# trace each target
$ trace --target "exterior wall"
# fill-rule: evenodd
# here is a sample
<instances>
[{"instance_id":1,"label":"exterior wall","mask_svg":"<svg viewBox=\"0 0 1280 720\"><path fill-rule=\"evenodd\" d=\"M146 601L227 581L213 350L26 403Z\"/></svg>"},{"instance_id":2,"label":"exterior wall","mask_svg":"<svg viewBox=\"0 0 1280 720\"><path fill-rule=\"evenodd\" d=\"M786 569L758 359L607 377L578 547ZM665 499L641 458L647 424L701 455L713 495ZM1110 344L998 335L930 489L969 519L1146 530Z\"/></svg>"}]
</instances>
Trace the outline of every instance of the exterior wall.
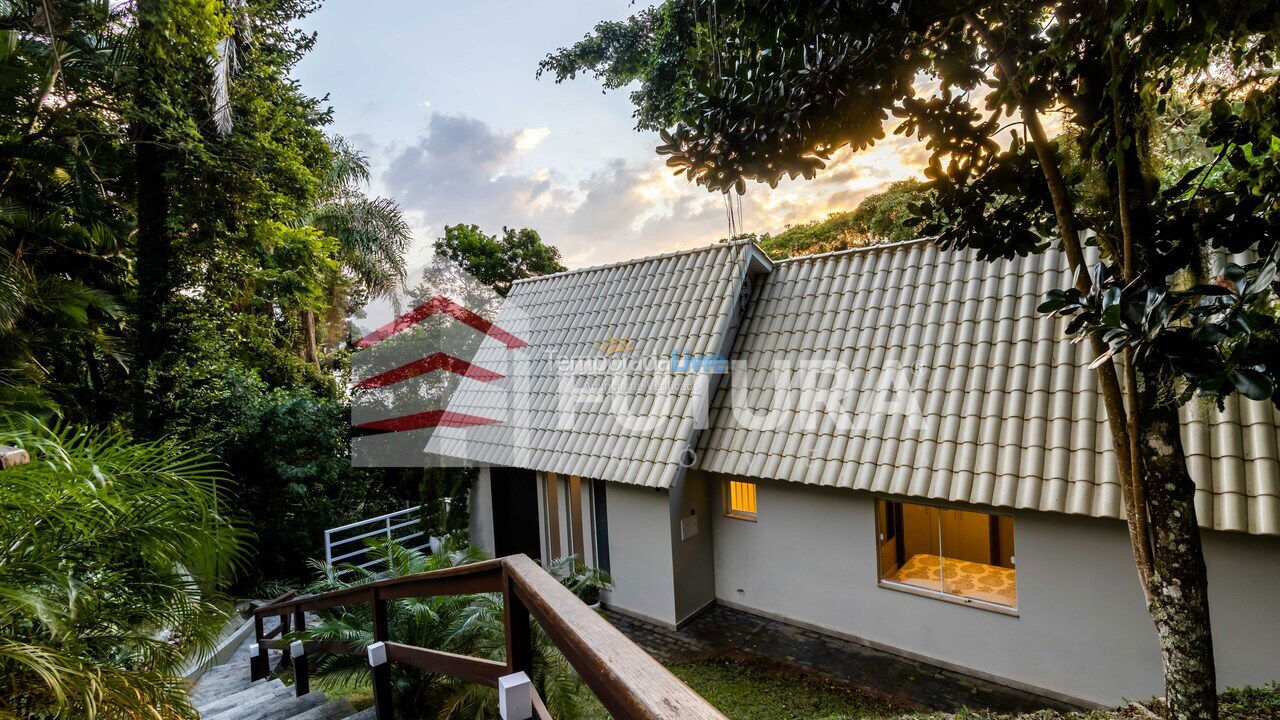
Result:
<instances>
[{"instance_id":1,"label":"exterior wall","mask_svg":"<svg viewBox=\"0 0 1280 720\"><path fill-rule=\"evenodd\" d=\"M612 608L670 625L676 622L676 612L668 493L651 488L610 482L607 487L608 523L611 569L614 585L609 592L602 594L602 600Z\"/></svg>"},{"instance_id":2,"label":"exterior wall","mask_svg":"<svg viewBox=\"0 0 1280 720\"><path fill-rule=\"evenodd\" d=\"M713 507L710 492L714 484L705 473L690 470L670 493L670 534L673 552L674 592L674 624L679 625L694 616L716 600L715 574ZM682 541L681 522L692 516L696 519L697 533Z\"/></svg>"},{"instance_id":3,"label":"exterior wall","mask_svg":"<svg viewBox=\"0 0 1280 720\"><path fill-rule=\"evenodd\" d=\"M489 466L482 466L473 481L469 497L470 520L469 535L471 543L491 555L495 552L491 483Z\"/></svg>"},{"instance_id":4,"label":"exterior wall","mask_svg":"<svg viewBox=\"0 0 1280 720\"><path fill-rule=\"evenodd\" d=\"M1018 617L878 587L873 496L867 493L761 480L758 485L758 522L723 517L720 493L712 492L716 597L725 603L832 631L1011 682L1108 705L1162 694L1160 659L1155 634L1138 586L1124 526L1118 522L1035 512L1014 512L1018 584ZM1227 687L1280 678L1280 623L1274 622L1274 600L1280 593L1280 539L1218 533L1205 533L1219 679Z\"/></svg>"}]
</instances>

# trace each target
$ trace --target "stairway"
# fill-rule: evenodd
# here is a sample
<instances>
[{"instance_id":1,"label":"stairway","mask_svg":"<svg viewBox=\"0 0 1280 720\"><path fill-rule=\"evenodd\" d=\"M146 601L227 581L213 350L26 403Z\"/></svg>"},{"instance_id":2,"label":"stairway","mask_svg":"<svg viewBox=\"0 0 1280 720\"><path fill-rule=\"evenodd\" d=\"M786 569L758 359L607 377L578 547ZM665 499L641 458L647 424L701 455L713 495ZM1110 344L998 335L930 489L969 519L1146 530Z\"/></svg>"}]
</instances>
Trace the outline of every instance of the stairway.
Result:
<instances>
[{"instance_id":1,"label":"stairway","mask_svg":"<svg viewBox=\"0 0 1280 720\"><path fill-rule=\"evenodd\" d=\"M313 688L306 696L294 697L295 688L273 678L251 682L249 678L249 647L253 640L249 637L226 663L211 668L196 682L191 691L191 697L203 720L341 720L347 718L354 720L374 720L373 707L357 713L346 699L330 699L322 692ZM272 667L277 662L279 654L272 650Z\"/></svg>"}]
</instances>

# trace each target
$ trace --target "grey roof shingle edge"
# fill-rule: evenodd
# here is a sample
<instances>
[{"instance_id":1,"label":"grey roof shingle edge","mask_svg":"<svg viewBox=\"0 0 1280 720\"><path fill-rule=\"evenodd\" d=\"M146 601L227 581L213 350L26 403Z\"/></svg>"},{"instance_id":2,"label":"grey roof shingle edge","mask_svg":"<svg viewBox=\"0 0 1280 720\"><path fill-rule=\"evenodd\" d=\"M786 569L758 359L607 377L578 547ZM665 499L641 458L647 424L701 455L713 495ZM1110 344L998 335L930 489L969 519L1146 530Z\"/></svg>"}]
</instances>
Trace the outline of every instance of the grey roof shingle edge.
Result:
<instances>
[{"instance_id":1,"label":"grey roof shingle edge","mask_svg":"<svg viewBox=\"0 0 1280 720\"><path fill-rule=\"evenodd\" d=\"M1121 518L1120 492L1110 448L1110 436L1087 349L1062 337L1059 319L1034 313L1045 290L1070 284L1063 259L1057 251L993 263L978 261L972 253L944 251L927 242L914 241L780 261L756 293L734 350L735 369L717 397L710 428L701 441L698 468L713 472L851 488L918 498ZM1199 402L1182 408L1183 433L1202 526L1259 534L1280 534L1280 412L1270 405L1232 397L1223 412ZM891 414L855 433L811 424L811 413L795 412L777 429L754 429L739 421L733 410L764 412L775 393L765 375L777 361L807 357L832 359L848 367L853 407L867 397L887 359L919 365L924 376L915 396L923 417L918 427L904 427L903 417Z\"/></svg>"}]
</instances>

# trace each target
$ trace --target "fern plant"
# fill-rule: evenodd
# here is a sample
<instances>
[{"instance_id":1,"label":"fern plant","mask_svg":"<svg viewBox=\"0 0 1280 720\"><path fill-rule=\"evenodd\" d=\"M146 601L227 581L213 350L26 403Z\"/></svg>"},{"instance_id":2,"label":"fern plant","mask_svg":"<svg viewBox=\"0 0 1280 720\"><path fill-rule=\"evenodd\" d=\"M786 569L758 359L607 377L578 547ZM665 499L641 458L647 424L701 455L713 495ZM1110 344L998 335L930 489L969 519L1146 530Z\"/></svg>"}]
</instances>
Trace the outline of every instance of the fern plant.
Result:
<instances>
[{"instance_id":1,"label":"fern plant","mask_svg":"<svg viewBox=\"0 0 1280 720\"><path fill-rule=\"evenodd\" d=\"M222 475L206 457L165 442L133 443L120 434L82 432L19 415L0 419L0 442L27 449L32 463L0 473L0 673L6 687L0 694L0 718L196 718L178 668L188 656L208 656L226 615L217 606L216 584L239 558L243 533L223 516L217 495Z\"/></svg>"},{"instance_id":2,"label":"fern plant","mask_svg":"<svg viewBox=\"0 0 1280 720\"><path fill-rule=\"evenodd\" d=\"M388 604L388 634L395 642L499 661L505 660L505 631L501 594L491 593L391 600ZM408 718L437 718L441 720L497 717L496 690L396 663L392 671L394 705L401 716ZM387 570L379 573L349 565L336 566L314 563L323 577L308 588L308 592L325 592L364 584L378 579L403 576L477 562L488 557L473 546L451 538L439 552L427 555L388 540L370 540L368 558ZM569 663L535 622L532 681L554 717L564 720L585 717L588 691ZM295 637L365 646L373 642L369 605L361 604L319 611L319 621ZM322 655L313 671L317 677L334 686L359 687L370 682L369 664L363 656Z\"/></svg>"}]
</instances>

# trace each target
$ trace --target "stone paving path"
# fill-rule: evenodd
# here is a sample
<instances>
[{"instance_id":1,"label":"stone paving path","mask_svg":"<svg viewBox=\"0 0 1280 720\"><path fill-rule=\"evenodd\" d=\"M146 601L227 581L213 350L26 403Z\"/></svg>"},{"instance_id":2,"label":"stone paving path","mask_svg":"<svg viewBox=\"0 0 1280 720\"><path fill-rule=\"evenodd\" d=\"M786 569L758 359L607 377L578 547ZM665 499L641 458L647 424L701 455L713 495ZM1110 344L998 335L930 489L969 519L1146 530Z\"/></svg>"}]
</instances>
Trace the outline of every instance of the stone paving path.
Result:
<instances>
[{"instance_id":1,"label":"stone paving path","mask_svg":"<svg viewBox=\"0 0 1280 720\"><path fill-rule=\"evenodd\" d=\"M743 654L765 658L787 667L800 669L843 681L861 689L902 704L932 710L954 711L963 707L1008 712L1026 712L1044 709L1079 710L1068 704L796 626L716 605L677 632L611 611L605 611L606 617L629 637L663 662L683 662L721 655Z\"/></svg>"}]
</instances>

